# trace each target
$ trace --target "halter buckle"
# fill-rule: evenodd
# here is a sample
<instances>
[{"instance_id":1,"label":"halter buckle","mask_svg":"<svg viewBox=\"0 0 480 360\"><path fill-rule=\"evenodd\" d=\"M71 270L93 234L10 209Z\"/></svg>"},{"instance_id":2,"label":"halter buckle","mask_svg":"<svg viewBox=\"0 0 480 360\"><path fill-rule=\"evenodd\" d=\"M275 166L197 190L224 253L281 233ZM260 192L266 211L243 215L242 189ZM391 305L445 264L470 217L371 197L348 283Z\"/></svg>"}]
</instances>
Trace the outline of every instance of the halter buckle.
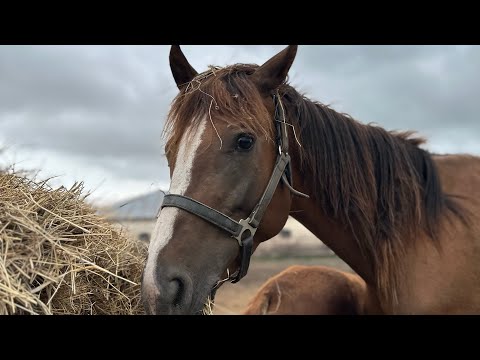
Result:
<instances>
[{"instance_id":1,"label":"halter buckle","mask_svg":"<svg viewBox=\"0 0 480 360\"><path fill-rule=\"evenodd\" d=\"M257 230L258 229L250 225L251 218L246 218L248 219L242 219L237 222L242 226L242 228L238 236L231 236L234 238L238 241L240 247L244 246L243 245L243 241L249 237L253 238ZM251 232L248 236L244 237L244 233L247 231Z\"/></svg>"}]
</instances>

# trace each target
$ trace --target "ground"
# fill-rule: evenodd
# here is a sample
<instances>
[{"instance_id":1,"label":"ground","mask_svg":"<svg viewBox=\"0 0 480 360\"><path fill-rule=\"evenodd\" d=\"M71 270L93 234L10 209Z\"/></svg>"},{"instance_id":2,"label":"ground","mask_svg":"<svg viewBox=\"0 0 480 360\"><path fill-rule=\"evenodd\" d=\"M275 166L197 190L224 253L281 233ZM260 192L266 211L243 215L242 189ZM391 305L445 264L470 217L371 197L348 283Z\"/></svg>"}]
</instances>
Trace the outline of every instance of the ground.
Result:
<instances>
[{"instance_id":1,"label":"ground","mask_svg":"<svg viewBox=\"0 0 480 360\"><path fill-rule=\"evenodd\" d=\"M278 258L276 259L260 257L252 257L248 274L239 282L235 284L225 283L218 291L216 296L214 314L217 315L230 315L239 314L247 305L249 301L255 294L261 286L264 283L271 277L277 274L286 268L292 265L321 265L333 267L345 271L351 271L348 265L334 255L327 255L329 256L315 257Z\"/></svg>"}]
</instances>

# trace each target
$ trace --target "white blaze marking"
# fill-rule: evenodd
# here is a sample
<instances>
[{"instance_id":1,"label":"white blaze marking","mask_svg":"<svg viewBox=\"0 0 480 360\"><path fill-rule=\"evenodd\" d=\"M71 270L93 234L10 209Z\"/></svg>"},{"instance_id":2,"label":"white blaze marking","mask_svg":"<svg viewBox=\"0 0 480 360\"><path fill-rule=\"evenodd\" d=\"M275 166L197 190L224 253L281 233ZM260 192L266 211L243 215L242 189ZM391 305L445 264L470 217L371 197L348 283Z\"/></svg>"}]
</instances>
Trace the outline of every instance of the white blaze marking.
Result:
<instances>
[{"instance_id":1,"label":"white blaze marking","mask_svg":"<svg viewBox=\"0 0 480 360\"><path fill-rule=\"evenodd\" d=\"M187 130L181 140L175 163L175 168L171 180L169 192L175 194L184 195L191 181L192 175L192 169L196 155L200 147L202 138L207 122L202 120L199 125L195 133L190 139L186 138L188 132ZM173 229L179 213L180 209L173 207L166 207L161 211L156 223L151 239L148 252L148 259L145 271L145 276L144 281L147 281L152 287L155 283L154 276L156 264L160 251L167 245L173 234Z\"/></svg>"}]
</instances>

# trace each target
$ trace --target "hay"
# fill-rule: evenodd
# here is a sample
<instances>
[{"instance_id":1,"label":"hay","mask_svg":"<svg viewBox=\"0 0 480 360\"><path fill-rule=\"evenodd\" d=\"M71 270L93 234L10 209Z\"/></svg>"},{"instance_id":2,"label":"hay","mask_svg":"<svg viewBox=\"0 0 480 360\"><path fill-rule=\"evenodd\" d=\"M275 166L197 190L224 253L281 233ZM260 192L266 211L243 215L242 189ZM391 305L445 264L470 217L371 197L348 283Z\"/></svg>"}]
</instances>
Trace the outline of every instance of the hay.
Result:
<instances>
[{"instance_id":1,"label":"hay","mask_svg":"<svg viewBox=\"0 0 480 360\"><path fill-rule=\"evenodd\" d=\"M77 183L70 189L63 188L53 189L45 181L37 182L11 172L0 172L0 314L144 314L140 296L140 280L146 255L146 246L121 233L104 219L95 213L95 209L86 203L82 183Z\"/></svg>"}]
</instances>

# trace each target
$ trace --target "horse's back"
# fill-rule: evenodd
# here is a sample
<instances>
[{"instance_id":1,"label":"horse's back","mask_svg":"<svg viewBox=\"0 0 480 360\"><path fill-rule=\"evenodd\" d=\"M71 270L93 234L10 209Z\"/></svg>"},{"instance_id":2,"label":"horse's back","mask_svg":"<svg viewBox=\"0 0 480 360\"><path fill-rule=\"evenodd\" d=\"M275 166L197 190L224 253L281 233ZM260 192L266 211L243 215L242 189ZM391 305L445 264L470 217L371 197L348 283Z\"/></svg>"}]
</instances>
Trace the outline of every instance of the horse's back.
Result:
<instances>
[{"instance_id":1,"label":"horse's back","mask_svg":"<svg viewBox=\"0 0 480 360\"><path fill-rule=\"evenodd\" d=\"M296 265L290 267L268 280L260 289L252 299L242 314L249 315L264 315L268 314L285 315L355 315L364 313L366 304L366 283L357 275L344 272L332 268L321 266L304 266Z\"/></svg>"},{"instance_id":2,"label":"horse's back","mask_svg":"<svg viewBox=\"0 0 480 360\"><path fill-rule=\"evenodd\" d=\"M442 191L456 204L455 211L447 210L439 226L439 235L440 247L435 246L435 242L429 241L417 242L415 248L410 249L417 255L410 257L411 261L406 262L406 271L412 272L410 279L410 293L403 294L408 298L407 304L416 306L409 306L409 313L438 313L442 314L461 313L480 313L480 178L480 158L468 155L433 155L442 185Z\"/></svg>"},{"instance_id":3,"label":"horse's back","mask_svg":"<svg viewBox=\"0 0 480 360\"><path fill-rule=\"evenodd\" d=\"M476 156L460 154L455 154L451 155L434 155L433 158L436 164L441 179L443 191L447 194L457 196L461 196L477 200L480 200L480 157Z\"/></svg>"},{"instance_id":4,"label":"horse's back","mask_svg":"<svg viewBox=\"0 0 480 360\"><path fill-rule=\"evenodd\" d=\"M444 194L454 201L457 206L457 215L449 214L448 218L442 223L446 237L458 239L465 238L468 243L476 244L480 249L480 157L468 155L436 155L434 158L441 181Z\"/></svg>"}]
</instances>

